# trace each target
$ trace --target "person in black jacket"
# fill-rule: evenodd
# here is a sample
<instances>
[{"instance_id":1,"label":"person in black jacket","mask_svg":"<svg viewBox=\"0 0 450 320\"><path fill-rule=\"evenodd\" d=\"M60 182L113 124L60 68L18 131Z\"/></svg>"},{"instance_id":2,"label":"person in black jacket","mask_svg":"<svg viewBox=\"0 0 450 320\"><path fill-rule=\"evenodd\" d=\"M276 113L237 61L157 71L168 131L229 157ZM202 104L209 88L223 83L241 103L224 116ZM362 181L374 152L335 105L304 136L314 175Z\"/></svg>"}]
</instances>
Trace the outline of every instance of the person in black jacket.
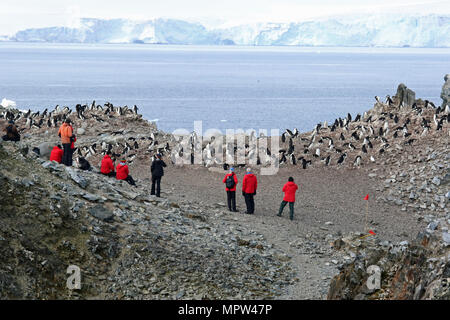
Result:
<instances>
[{"instance_id":1,"label":"person in black jacket","mask_svg":"<svg viewBox=\"0 0 450 320\"><path fill-rule=\"evenodd\" d=\"M152 180L151 195L155 195L155 184L156 186L156 196L160 198L160 185L161 179L164 174L164 169L162 168L167 166L166 165L162 158L161 154L157 154L151 165Z\"/></svg>"}]
</instances>

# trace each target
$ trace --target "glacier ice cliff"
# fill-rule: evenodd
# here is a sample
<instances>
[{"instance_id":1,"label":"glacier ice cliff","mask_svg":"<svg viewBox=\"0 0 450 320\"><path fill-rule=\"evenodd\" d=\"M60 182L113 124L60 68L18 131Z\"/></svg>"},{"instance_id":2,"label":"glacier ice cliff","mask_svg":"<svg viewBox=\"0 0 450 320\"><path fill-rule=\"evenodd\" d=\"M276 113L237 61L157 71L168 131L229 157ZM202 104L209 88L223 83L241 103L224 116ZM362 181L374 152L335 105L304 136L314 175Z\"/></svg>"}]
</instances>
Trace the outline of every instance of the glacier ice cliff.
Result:
<instances>
[{"instance_id":1,"label":"glacier ice cliff","mask_svg":"<svg viewBox=\"0 0 450 320\"><path fill-rule=\"evenodd\" d=\"M227 27L206 28L203 24L173 19L157 19L141 21L136 21L125 19L116 19L106 20L90 18L81 18L78 27L59 27L39 28L22 30L9 37L0 37L0 40L35 42L75 43L138 43L171 44L220 45L266 45L317 46L360 46L369 47L373 46L388 47L450 47L450 16L433 14L425 15L413 15L375 14L373 15L345 16L309 21L286 23L258 23L239 25Z\"/></svg>"}]
</instances>

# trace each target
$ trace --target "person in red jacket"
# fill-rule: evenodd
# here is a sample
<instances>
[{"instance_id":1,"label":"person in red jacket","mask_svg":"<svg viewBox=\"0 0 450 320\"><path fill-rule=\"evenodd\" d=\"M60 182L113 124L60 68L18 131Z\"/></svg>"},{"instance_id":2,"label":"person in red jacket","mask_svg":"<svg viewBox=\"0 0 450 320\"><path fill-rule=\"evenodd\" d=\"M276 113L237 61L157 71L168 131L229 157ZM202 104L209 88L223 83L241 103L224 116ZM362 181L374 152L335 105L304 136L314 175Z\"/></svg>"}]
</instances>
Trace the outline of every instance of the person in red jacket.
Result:
<instances>
[{"instance_id":1,"label":"person in red jacket","mask_svg":"<svg viewBox=\"0 0 450 320\"><path fill-rule=\"evenodd\" d=\"M254 201L254 195L256 195L257 185L257 179L255 175L251 173L251 168L247 168L247 174L244 176L242 189L242 193L245 199L247 210L245 213L250 214L254 214L254 210L255 206Z\"/></svg>"},{"instance_id":2,"label":"person in red jacket","mask_svg":"<svg viewBox=\"0 0 450 320\"><path fill-rule=\"evenodd\" d=\"M63 162L62 161L64 151L63 151L61 146L59 145L56 146L55 145L51 152L50 157L50 161L55 161L59 163Z\"/></svg>"},{"instance_id":3,"label":"person in red jacket","mask_svg":"<svg viewBox=\"0 0 450 320\"><path fill-rule=\"evenodd\" d=\"M293 177L289 177L288 182L284 185L282 190L285 194L280 206L279 213L276 215L281 217L283 210L287 203L289 203L290 213L290 220L293 220L294 214L294 210L295 196L297 189L298 191L298 187L294 182L294 181Z\"/></svg>"},{"instance_id":4,"label":"person in red jacket","mask_svg":"<svg viewBox=\"0 0 450 320\"><path fill-rule=\"evenodd\" d=\"M129 170L125 160L121 160L119 164L117 165L116 170L116 179L119 180L123 180L127 181L130 185L136 185L134 180L129 174Z\"/></svg>"},{"instance_id":5,"label":"person in red jacket","mask_svg":"<svg viewBox=\"0 0 450 320\"><path fill-rule=\"evenodd\" d=\"M236 212L237 212L236 205L236 188L238 181L236 174L234 173L234 169L232 166L229 173L225 175L223 181L226 185L227 200L229 211Z\"/></svg>"},{"instance_id":6,"label":"person in red jacket","mask_svg":"<svg viewBox=\"0 0 450 320\"><path fill-rule=\"evenodd\" d=\"M101 169L100 171L101 173L110 177L114 177L116 174L114 171L114 164L111 158L111 152L109 151L108 150L106 154L103 158L101 162Z\"/></svg>"}]
</instances>

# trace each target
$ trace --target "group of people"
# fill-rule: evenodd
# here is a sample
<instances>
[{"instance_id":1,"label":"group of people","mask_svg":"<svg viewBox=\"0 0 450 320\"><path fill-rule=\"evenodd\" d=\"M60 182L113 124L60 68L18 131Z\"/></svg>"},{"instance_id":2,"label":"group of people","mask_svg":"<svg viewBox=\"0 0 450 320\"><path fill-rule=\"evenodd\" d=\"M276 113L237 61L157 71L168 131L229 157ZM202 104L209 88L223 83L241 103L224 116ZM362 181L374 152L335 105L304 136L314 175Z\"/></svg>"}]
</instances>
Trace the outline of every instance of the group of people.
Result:
<instances>
[{"instance_id":1,"label":"group of people","mask_svg":"<svg viewBox=\"0 0 450 320\"><path fill-rule=\"evenodd\" d=\"M73 161L72 161L74 146L76 139L70 119L66 119L59 129L58 135L61 139L61 145L54 146L54 147L50 155L50 161L55 161L66 165L67 166L72 166ZM125 159L121 159L115 168L111 152L107 151L101 162L100 173L110 177L114 177L118 180L125 180L131 185L136 186L136 182L129 173L129 169ZM158 153L153 160L151 167L152 177L152 185L151 194L160 197L161 187L160 188L161 179L164 174L164 168L166 165L162 159L162 155Z\"/></svg>"},{"instance_id":2,"label":"group of people","mask_svg":"<svg viewBox=\"0 0 450 320\"><path fill-rule=\"evenodd\" d=\"M100 173L107 176L112 177L116 177L117 180L124 180L131 185L136 186L136 182L129 173L129 169L125 159L121 159L116 167L114 167L114 162L111 156L111 152L107 151L101 162Z\"/></svg>"},{"instance_id":3,"label":"group of people","mask_svg":"<svg viewBox=\"0 0 450 320\"><path fill-rule=\"evenodd\" d=\"M242 184L242 194L245 200L246 206L245 214L254 214L255 207L254 196L256 195L257 187L257 178L252 172L251 168L247 168ZM237 176L233 167L231 167L228 174L225 175L223 181L227 195L227 199L228 209L233 212L239 212L236 208L236 193L238 181ZM290 214L290 220L293 220L294 216L294 211L295 195L298 188L297 184L295 184L293 177L289 177L287 183L283 186L282 191L284 194L284 198L280 205L279 211L277 215L281 217L283 211L286 205L289 204Z\"/></svg>"},{"instance_id":4,"label":"group of people","mask_svg":"<svg viewBox=\"0 0 450 320\"><path fill-rule=\"evenodd\" d=\"M72 167L74 146L76 139L70 119L66 119L59 129L58 135L61 139L61 143L53 148L50 155L50 161L55 161ZM101 162L101 166L100 173L110 177L114 177L118 180L125 180L131 185L135 186L136 182L129 173L129 169L125 159L121 159L115 168L111 152L107 151ZM242 182L242 194L245 200L246 208L245 214L254 214L255 208L254 196L256 195L257 187L257 178L252 172L251 168L247 168L246 173ZM236 208L236 193L238 181L235 169L231 167L228 174L225 175L223 181L227 195L227 199L228 209L233 212L239 212ZM160 197L161 189L161 179L164 174L164 168L166 164L162 159L162 154L157 154L152 161L151 168L152 179L151 194ZM295 183L293 178L289 177L288 182L283 186L284 198L280 205L279 211L277 215L281 216L286 205L289 204L290 214L290 219L293 220L294 212L295 195L298 187ZM7 133L1 138L5 141L20 141L20 135L13 121L9 121L7 126L3 131Z\"/></svg>"}]
</instances>

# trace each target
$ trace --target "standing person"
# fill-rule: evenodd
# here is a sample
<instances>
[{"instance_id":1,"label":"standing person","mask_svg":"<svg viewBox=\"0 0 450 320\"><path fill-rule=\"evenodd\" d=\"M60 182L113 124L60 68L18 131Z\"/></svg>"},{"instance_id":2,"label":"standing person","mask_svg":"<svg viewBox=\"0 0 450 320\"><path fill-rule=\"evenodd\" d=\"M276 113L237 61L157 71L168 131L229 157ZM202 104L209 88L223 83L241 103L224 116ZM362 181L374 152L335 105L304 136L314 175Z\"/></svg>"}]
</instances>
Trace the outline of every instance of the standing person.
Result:
<instances>
[{"instance_id":1,"label":"standing person","mask_svg":"<svg viewBox=\"0 0 450 320\"><path fill-rule=\"evenodd\" d=\"M71 166L72 166L73 162L73 158L74 148L75 150L74 144L77 140L76 136L74 133L71 138L71 145L69 151L70 152L68 158L68 165ZM73 134L73 128L71 124L69 124L72 131Z\"/></svg>"},{"instance_id":2,"label":"standing person","mask_svg":"<svg viewBox=\"0 0 450 320\"><path fill-rule=\"evenodd\" d=\"M238 182L238 180L233 167L231 167L228 174L226 174L222 182L226 184L227 201L229 210L229 211L236 212L237 212L236 207L236 189Z\"/></svg>"},{"instance_id":3,"label":"standing person","mask_svg":"<svg viewBox=\"0 0 450 320\"><path fill-rule=\"evenodd\" d=\"M127 165L126 164L126 160L122 159L116 168L116 179L119 180L123 180L127 181L130 185L136 186L134 179L129 175L129 169Z\"/></svg>"},{"instance_id":4,"label":"standing person","mask_svg":"<svg viewBox=\"0 0 450 320\"><path fill-rule=\"evenodd\" d=\"M59 129L58 134L61 139L64 151L62 161L62 163L66 165L66 166L70 166L72 161L71 160L71 150L73 131L71 126L70 125L71 122L70 119L66 119Z\"/></svg>"},{"instance_id":5,"label":"standing person","mask_svg":"<svg viewBox=\"0 0 450 320\"><path fill-rule=\"evenodd\" d=\"M280 206L279 213L276 215L281 217L283 210L287 203L289 203L290 215L290 219L292 222L294 215L294 210L295 196L297 189L298 191L298 187L294 182L294 181L293 177L289 177L288 182L284 185L282 190L285 194Z\"/></svg>"},{"instance_id":6,"label":"standing person","mask_svg":"<svg viewBox=\"0 0 450 320\"><path fill-rule=\"evenodd\" d=\"M151 168L152 180L151 195L155 195L155 193L157 197L160 197L160 185L161 179L164 174L164 169L162 168L166 167L166 163L162 160L162 155L158 153L152 162ZM156 187L156 194L155 191L155 185Z\"/></svg>"},{"instance_id":7,"label":"standing person","mask_svg":"<svg viewBox=\"0 0 450 320\"><path fill-rule=\"evenodd\" d=\"M49 161L55 161L59 163L63 162L62 161L63 155L63 151L61 145L57 145L56 147L55 145L51 152Z\"/></svg>"},{"instance_id":8,"label":"standing person","mask_svg":"<svg viewBox=\"0 0 450 320\"><path fill-rule=\"evenodd\" d=\"M12 141L16 142L20 141L20 135L15 124L14 125L14 121L10 120L8 123L8 124L5 129L2 130L7 133L1 138L5 141Z\"/></svg>"},{"instance_id":9,"label":"standing person","mask_svg":"<svg viewBox=\"0 0 450 320\"><path fill-rule=\"evenodd\" d=\"M116 174L114 171L114 164L111 158L111 151L107 151L101 162L101 171L100 169L101 174L102 174L106 175L110 177L114 177Z\"/></svg>"},{"instance_id":10,"label":"standing person","mask_svg":"<svg viewBox=\"0 0 450 320\"><path fill-rule=\"evenodd\" d=\"M256 195L257 185L257 179L255 175L251 172L251 168L247 168L247 172L245 176L244 177L243 182L242 193L245 199L247 210L245 213L250 214L254 214L254 210L255 206L254 201L254 195Z\"/></svg>"}]
</instances>

